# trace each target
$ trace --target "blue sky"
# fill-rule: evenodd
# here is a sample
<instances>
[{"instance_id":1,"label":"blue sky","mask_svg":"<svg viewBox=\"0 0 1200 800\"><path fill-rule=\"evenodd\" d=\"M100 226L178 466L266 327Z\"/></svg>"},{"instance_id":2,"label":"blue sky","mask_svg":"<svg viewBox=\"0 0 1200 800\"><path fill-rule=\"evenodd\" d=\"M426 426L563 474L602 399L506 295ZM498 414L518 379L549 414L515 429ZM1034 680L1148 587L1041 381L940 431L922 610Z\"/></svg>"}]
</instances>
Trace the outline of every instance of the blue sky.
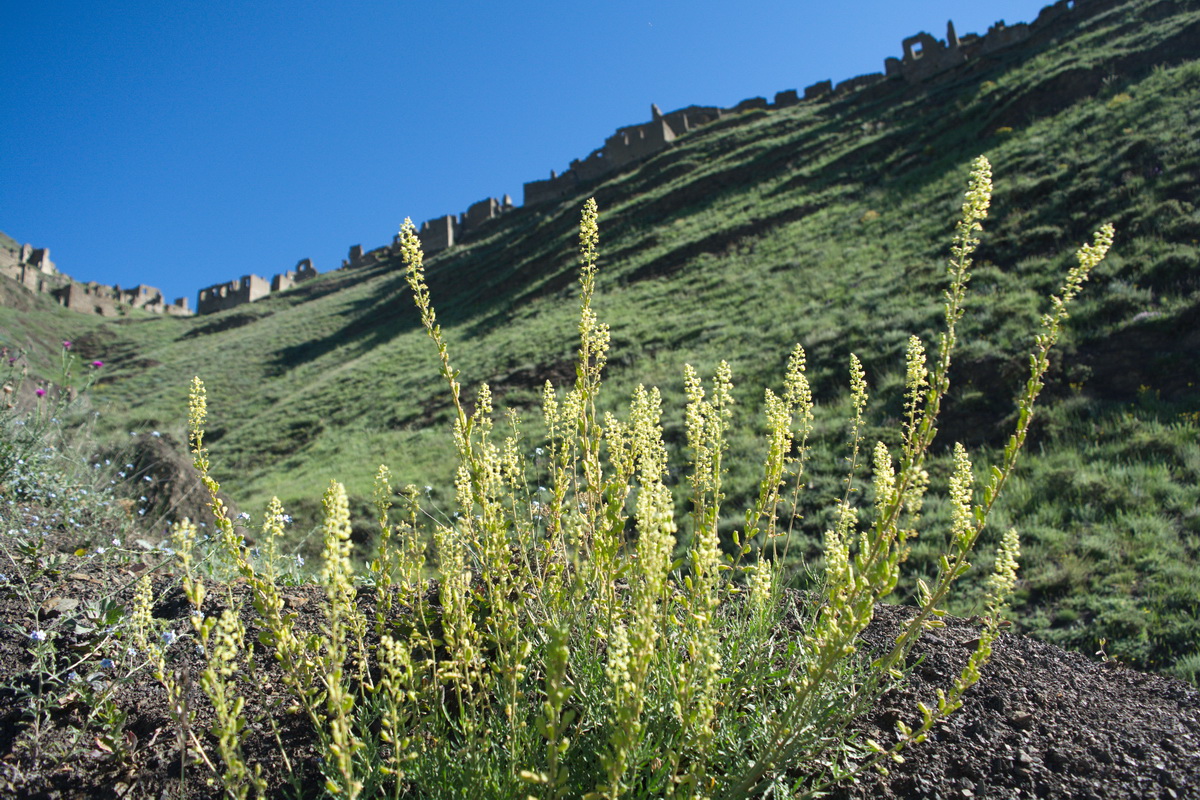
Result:
<instances>
[{"instance_id":1,"label":"blue sky","mask_svg":"<svg viewBox=\"0 0 1200 800\"><path fill-rule=\"evenodd\" d=\"M420 220L462 211L474 201L508 193L520 204L523 185L588 154L619 126L646 121L652 101L666 111L692 104L730 106L745 98L881 70L885 56L900 56L900 39L924 29L942 38L949 18L960 33L983 32L995 21L1031 21L1045 3L1041 0L946 1L848 0L839 3L685 0L504 2L228 2L224 0L74 2L2 0L5 45L0 50L0 229L21 242L49 248L58 267L79 280L159 286L171 299L250 272L269 277L311 257L321 272L336 268L352 243L372 247L388 243L405 216Z\"/></svg>"}]
</instances>

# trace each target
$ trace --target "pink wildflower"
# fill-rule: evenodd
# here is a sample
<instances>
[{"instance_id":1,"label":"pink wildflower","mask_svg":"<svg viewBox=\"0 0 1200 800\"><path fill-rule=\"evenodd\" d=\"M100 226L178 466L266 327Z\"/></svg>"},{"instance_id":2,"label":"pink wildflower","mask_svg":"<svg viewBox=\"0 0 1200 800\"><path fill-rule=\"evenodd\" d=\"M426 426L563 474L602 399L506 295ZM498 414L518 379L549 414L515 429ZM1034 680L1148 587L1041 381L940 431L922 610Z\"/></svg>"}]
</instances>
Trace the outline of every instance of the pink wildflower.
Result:
<instances>
[{"instance_id":1,"label":"pink wildflower","mask_svg":"<svg viewBox=\"0 0 1200 800\"><path fill-rule=\"evenodd\" d=\"M72 347L72 342L69 340L63 340L62 345L63 349L68 350Z\"/></svg>"},{"instance_id":2,"label":"pink wildflower","mask_svg":"<svg viewBox=\"0 0 1200 800\"><path fill-rule=\"evenodd\" d=\"M42 388L37 388L35 391L36 396L40 398L46 395L46 389Z\"/></svg>"},{"instance_id":3,"label":"pink wildflower","mask_svg":"<svg viewBox=\"0 0 1200 800\"><path fill-rule=\"evenodd\" d=\"M91 362L91 366L95 368L100 368L104 366L104 362L99 360Z\"/></svg>"}]
</instances>

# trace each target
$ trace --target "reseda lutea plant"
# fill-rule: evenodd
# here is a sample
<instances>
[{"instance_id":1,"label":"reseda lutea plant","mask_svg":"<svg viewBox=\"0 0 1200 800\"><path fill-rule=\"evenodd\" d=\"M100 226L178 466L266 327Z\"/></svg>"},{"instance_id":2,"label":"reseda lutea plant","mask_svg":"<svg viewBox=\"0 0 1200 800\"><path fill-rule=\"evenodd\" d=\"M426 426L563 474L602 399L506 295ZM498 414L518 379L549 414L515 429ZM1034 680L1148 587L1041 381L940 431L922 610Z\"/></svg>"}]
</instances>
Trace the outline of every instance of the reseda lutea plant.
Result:
<instances>
[{"instance_id":1,"label":"reseda lutea plant","mask_svg":"<svg viewBox=\"0 0 1200 800\"><path fill-rule=\"evenodd\" d=\"M767 435L758 495L732 539L732 556L718 535L734 375L723 362L709 383L685 367L689 516L676 521L658 390L637 386L624 419L598 411L610 334L593 310L600 233L595 201L587 201L582 217L579 346L575 383L564 392L547 383L542 397L546 438L536 449L549 471L549 487L533 492L524 457L532 448L514 411L500 434L486 383L469 411L430 297L416 228L406 219L399 236L409 286L451 394L456 465L454 516L422 514L416 488L401 491L402 519L391 519L396 494L385 466L377 475L375 498L381 532L379 549L364 579L354 576L344 489L334 482L325 498L324 624L321 635L300 639L269 572L255 567L219 503L203 443L203 384L193 389L192 444L197 465L210 488L225 562L250 585L263 643L276 660L297 708L312 724L330 797L796 797L893 759L956 709L990 654L1016 576L1017 532L1004 533L988 585L985 626L963 672L913 728L899 721L887 742L857 741L851 723L899 679L921 632L939 625L951 587L965 573L992 506L1016 464L1068 305L1112 243L1108 225L1081 251L1036 338L1014 432L982 492L974 491L969 454L956 444L948 495L954 511L947 550L931 583L919 582L919 609L890 650L871 661L857 654L855 641L897 582L930 480L924 468L949 378L975 248L991 198L990 166L976 160L951 251L945 321L931 368L919 338L909 339L899 452L863 440L868 380L852 356L849 466L826 540L823 598L808 605L780 590L780 495L800 492L814 413L803 348L792 351L781 395L764 392ZM196 614L209 661L204 690L225 708L216 729L230 797L263 792L258 772L241 761L245 725L227 662L250 658L241 625ZM184 546L186 590L200 612L203 587L189 569ZM869 452L874 504L857 503ZM372 621L358 603L373 593Z\"/></svg>"}]
</instances>

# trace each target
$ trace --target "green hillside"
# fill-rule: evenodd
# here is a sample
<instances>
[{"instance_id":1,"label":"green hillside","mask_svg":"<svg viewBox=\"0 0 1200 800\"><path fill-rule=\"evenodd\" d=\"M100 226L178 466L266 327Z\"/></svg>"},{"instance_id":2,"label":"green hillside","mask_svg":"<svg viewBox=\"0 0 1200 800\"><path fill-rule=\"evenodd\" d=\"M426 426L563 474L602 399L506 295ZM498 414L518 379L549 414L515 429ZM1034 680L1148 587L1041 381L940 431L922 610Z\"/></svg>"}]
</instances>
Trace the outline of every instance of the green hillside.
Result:
<instances>
[{"instance_id":1,"label":"green hillside","mask_svg":"<svg viewBox=\"0 0 1200 800\"><path fill-rule=\"evenodd\" d=\"M1133 0L1074 27L967 64L948 78L914 88L897 79L836 99L738 115L688 133L667 150L560 203L520 209L494 220L474 238L428 260L431 293L468 395L486 380L501 404L518 407L535 442L542 384L572 381L577 321L575 237L582 200L595 195L601 211L601 270L595 307L614 335L604 406L618 410L638 383L658 386L665 396L667 443L683 458L682 367L687 362L708 376L722 358L732 366L737 400L725 509L732 530L755 487L763 386L778 388L793 343L805 346L818 405L818 447L792 553L814 557L840 477L849 354L862 358L874 398L873 425L899 416L906 337L913 332L933 347L950 236L970 160L984 152L995 168L996 193L977 262L950 403L936 446L944 453L956 439L990 453L1003 443L1037 320L1077 246L1106 220L1117 225L1117 244L1075 308L1018 478L1001 504L993 533L1015 524L1025 539L1017 624L1050 641L1119 659L1195 678L1200 667L1200 371L1200 52L1200 10L1191 2ZM309 515L334 475L365 503L377 465L386 461L399 484L431 485L431 503L452 505L449 402L398 261L332 274L261 301L208 317L100 320L53 310L0 310L5 344L74 338L85 355L108 363L95 395L105 436L158 429L183 440L188 381L199 374L208 386L214 473L241 506L257 513L274 494L299 518ZM932 540L913 551L919 569L940 547ZM936 523L950 513L931 499L925 518ZM944 459L931 471L936 484L949 471Z\"/></svg>"}]
</instances>

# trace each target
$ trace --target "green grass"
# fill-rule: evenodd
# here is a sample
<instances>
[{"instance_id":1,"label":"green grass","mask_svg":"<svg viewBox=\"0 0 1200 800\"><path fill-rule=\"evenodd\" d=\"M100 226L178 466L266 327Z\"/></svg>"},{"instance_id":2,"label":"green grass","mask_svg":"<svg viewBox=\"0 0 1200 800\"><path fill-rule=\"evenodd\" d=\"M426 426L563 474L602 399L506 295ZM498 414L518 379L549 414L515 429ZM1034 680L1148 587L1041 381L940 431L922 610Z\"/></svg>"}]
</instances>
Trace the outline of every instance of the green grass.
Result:
<instances>
[{"instance_id":1,"label":"green grass","mask_svg":"<svg viewBox=\"0 0 1200 800\"><path fill-rule=\"evenodd\" d=\"M682 363L709 375L720 358L730 361L736 385L727 492L733 505L745 504L754 490L752 449L760 431L758 386L777 385L792 343L805 345L818 398L815 463L837 464L847 354L857 352L884 407L867 424L880 431L898 411L902 378L896 371L909 332L930 340L936 327L947 237L966 164L984 150L997 171L997 191L978 260L961 354L936 450L945 453L953 440L999 448L1042 297L1096 220L1115 222L1118 242L1074 312L1014 494L998 511L1022 530L1033 559L1023 574L1019 625L1039 635L1092 653L1100 646L1133 664L1195 677L1196 639L1190 626L1200 596L1194 508L1200 507L1191 444L1200 432L1194 333L1200 308L1200 110L1200 63L1180 59L1178 41L1200 21L1200 13L1181 6L1153 20L1140 0L1107 12L1070 36L1037 44L931 87L886 86L833 102L741 115L691 133L640 166L590 188L602 210L604 263L595 307L613 328L613 360L601 408L614 411L638 381L660 386L667 409L683 407ZM72 335L115 367L96 391L111 436L158 428L184 439L178 416L191 374L201 374L211 391L216 476L251 510L276 494L312 526L319 516L314 500L333 475L345 481L357 507L366 507L375 465L387 460L400 483L428 484L444 506L452 496L453 460L443 435L450 418L397 262L362 271L334 273L281 295L213 317L110 323L51 312L0 317L13 338L47 343ZM576 326L572 282L575 214L585 195L501 217L477 239L430 259L428 280L462 374L490 383L497 396L532 413L544 378L570 376ZM829 522L823 502L803 510L796 547L811 554ZM663 419L672 459L681 458L684 420L678 412ZM838 489L833 481L813 487L826 501Z\"/></svg>"}]
</instances>

